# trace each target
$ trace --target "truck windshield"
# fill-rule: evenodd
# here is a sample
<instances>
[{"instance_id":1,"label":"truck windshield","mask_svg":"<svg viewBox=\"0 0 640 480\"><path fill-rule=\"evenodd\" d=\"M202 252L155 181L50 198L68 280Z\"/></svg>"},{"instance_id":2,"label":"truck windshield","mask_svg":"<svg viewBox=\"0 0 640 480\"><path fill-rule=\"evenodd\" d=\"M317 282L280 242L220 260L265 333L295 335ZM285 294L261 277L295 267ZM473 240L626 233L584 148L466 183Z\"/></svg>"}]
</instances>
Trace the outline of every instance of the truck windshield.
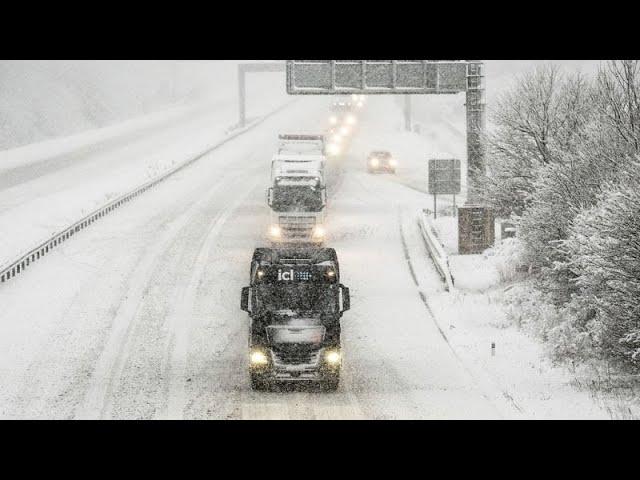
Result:
<instances>
[{"instance_id":1,"label":"truck windshield","mask_svg":"<svg viewBox=\"0 0 640 480\"><path fill-rule=\"evenodd\" d=\"M281 212L299 211L306 212L316 212L322 210L322 192L320 188L307 186L276 186L273 189L272 209L276 211Z\"/></svg>"},{"instance_id":2,"label":"truck windshield","mask_svg":"<svg viewBox=\"0 0 640 480\"><path fill-rule=\"evenodd\" d=\"M338 294L339 290L334 286L324 285L260 285L256 290L256 297L257 307L259 311L278 311L287 310L313 312L318 315L323 314L334 314L338 312Z\"/></svg>"}]
</instances>

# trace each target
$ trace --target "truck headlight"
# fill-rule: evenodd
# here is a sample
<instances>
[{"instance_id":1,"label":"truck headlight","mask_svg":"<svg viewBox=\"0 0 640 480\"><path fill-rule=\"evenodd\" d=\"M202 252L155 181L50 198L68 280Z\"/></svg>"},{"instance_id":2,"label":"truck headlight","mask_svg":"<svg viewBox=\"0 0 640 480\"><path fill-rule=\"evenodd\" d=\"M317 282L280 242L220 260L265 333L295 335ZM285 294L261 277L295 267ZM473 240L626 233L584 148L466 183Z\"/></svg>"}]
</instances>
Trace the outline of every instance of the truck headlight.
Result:
<instances>
[{"instance_id":1,"label":"truck headlight","mask_svg":"<svg viewBox=\"0 0 640 480\"><path fill-rule=\"evenodd\" d=\"M357 121L355 115L351 114L349 115L348 115L346 119L346 123L349 125L355 125Z\"/></svg>"},{"instance_id":2,"label":"truck headlight","mask_svg":"<svg viewBox=\"0 0 640 480\"><path fill-rule=\"evenodd\" d=\"M340 154L340 148L337 144L333 143L328 146L328 153L331 155L336 155Z\"/></svg>"},{"instance_id":3,"label":"truck headlight","mask_svg":"<svg viewBox=\"0 0 640 480\"><path fill-rule=\"evenodd\" d=\"M271 237L276 237L276 238L281 236L281 228L277 225L272 225L269 230L269 233Z\"/></svg>"},{"instance_id":4,"label":"truck headlight","mask_svg":"<svg viewBox=\"0 0 640 480\"><path fill-rule=\"evenodd\" d=\"M320 225L318 225L314 227L313 232L313 237L316 238L324 238L324 237L326 233L324 227Z\"/></svg>"},{"instance_id":5,"label":"truck headlight","mask_svg":"<svg viewBox=\"0 0 640 480\"><path fill-rule=\"evenodd\" d=\"M250 354L250 361L252 365L265 365L269 363L269 360L265 352L261 350L252 350Z\"/></svg>"},{"instance_id":6,"label":"truck headlight","mask_svg":"<svg viewBox=\"0 0 640 480\"><path fill-rule=\"evenodd\" d=\"M329 350L325 352L325 361L330 365L335 366L340 364L341 360L341 355L339 351L337 350Z\"/></svg>"},{"instance_id":7,"label":"truck headlight","mask_svg":"<svg viewBox=\"0 0 640 480\"><path fill-rule=\"evenodd\" d=\"M334 115L333 115L329 117L329 123L332 125L336 125L338 120L336 116Z\"/></svg>"}]
</instances>

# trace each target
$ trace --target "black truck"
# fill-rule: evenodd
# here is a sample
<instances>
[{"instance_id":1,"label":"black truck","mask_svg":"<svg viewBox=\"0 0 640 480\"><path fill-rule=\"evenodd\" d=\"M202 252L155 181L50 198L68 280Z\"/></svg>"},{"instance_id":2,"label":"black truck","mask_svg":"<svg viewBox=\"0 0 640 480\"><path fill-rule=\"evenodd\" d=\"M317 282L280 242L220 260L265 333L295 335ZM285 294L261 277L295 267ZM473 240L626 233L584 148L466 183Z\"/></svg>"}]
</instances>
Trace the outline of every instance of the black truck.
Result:
<instances>
[{"instance_id":1,"label":"black truck","mask_svg":"<svg viewBox=\"0 0 640 480\"><path fill-rule=\"evenodd\" d=\"M252 389L263 390L276 382L316 382L327 391L336 390L339 383L342 360L340 322L342 314L350 308L349 289L340 283L339 263L334 248L284 249L258 248L254 251L250 272L250 286L242 288L241 309L249 313L251 320L249 339L249 367Z\"/></svg>"}]
</instances>

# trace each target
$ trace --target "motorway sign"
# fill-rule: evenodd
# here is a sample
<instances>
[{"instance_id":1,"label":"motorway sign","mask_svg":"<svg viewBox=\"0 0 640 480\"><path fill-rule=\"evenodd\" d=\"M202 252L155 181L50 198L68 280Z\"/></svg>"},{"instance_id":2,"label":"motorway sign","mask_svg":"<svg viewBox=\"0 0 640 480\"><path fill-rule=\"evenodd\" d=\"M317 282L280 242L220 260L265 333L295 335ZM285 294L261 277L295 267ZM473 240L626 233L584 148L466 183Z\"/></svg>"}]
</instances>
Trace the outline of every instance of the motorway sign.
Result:
<instances>
[{"instance_id":1,"label":"motorway sign","mask_svg":"<svg viewBox=\"0 0 640 480\"><path fill-rule=\"evenodd\" d=\"M289 60L287 64L287 93L292 94L350 94L354 93L373 94L453 94L467 91L467 72L468 62L457 60L436 61L432 60Z\"/></svg>"},{"instance_id":2,"label":"motorway sign","mask_svg":"<svg viewBox=\"0 0 640 480\"><path fill-rule=\"evenodd\" d=\"M438 194L455 195L460 193L461 189L461 168L459 159L430 159L428 166L428 192L435 195Z\"/></svg>"}]
</instances>

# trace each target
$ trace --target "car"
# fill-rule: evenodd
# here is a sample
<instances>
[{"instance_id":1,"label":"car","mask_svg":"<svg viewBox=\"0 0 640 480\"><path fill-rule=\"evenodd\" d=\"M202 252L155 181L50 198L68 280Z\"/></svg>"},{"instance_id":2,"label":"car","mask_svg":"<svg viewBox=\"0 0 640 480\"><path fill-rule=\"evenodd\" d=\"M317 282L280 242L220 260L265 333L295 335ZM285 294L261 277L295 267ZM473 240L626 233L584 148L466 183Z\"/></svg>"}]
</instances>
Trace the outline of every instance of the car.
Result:
<instances>
[{"instance_id":1,"label":"car","mask_svg":"<svg viewBox=\"0 0 640 480\"><path fill-rule=\"evenodd\" d=\"M369 173L386 172L396 174L397 161L393 157L391 153L387 151L374 151L369 154L367 161L367 169Z\"/></svg>"}]
</instances>

